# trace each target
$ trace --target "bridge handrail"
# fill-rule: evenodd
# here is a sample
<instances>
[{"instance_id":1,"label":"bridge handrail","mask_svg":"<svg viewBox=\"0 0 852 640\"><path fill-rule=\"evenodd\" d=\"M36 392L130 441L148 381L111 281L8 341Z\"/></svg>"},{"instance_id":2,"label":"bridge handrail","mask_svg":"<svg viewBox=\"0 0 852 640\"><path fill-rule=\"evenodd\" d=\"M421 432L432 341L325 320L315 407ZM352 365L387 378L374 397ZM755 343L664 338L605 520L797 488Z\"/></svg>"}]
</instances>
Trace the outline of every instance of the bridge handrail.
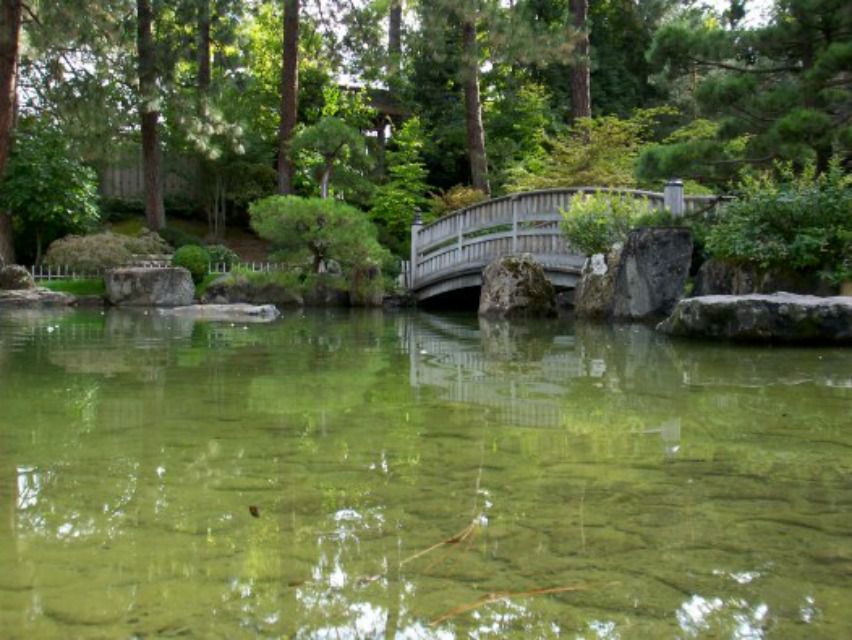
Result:
<instances>
[{"instance_id":1,"label":"bridge handrail","mask_svg":"<svg viewBox=\"0 0 852 640\"><path fill-rule=\"evenodd\" d=\"M657 200L663 200L664 194L660 192L628 188L580 186L560 188L543 189L512 193L507 195L481 201L451 212L434 221L421 226L421 232L429 229L444 221L469 211L481 208L494 206L495 204L515 200L530 199L534 196L547 195L556 195L599 192L621 194ZM718 199L717 196L686 196L685 199L698 198Z\"/></svg>"}]
</instances>

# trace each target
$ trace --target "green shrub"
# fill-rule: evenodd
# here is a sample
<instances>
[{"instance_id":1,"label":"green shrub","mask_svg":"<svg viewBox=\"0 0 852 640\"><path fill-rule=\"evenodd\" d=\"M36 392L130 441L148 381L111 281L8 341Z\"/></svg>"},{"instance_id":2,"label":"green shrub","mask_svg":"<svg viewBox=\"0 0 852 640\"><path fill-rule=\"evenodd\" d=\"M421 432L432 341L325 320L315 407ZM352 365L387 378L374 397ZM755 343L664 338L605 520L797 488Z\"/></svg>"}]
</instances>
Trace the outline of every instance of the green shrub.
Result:
<instances>
[{"instance_id":1,"label":"green shrub","mask_svg":"<svg viewBox=\"0 0 852 640\"><path fill-rule=\"evenodd\" d=\"M173 227L168 227L159 231L159 235L170 245L176 250L186 246L194 246L203 247L205 243L200 237L194 235Z\"/></svg>"},{"instance_id":2,"label":"green shrub","mask_svg":"<svg viewBox=\"0 0 852 640\"><path fill-rule=\"evenodd\" d=\"M223 245L212 245L207 247L207 250L210 256L210 262L214 264L224 264L229 267L239 261L239 256L231 249Z\"/></svg>"},{"instance_id":3,"label":"green shrub","mask_svg":"<svg viewBox=\"0 0 852 640\"><path fill-rule=\"evenodd\" d=\"M186 245L177 250L171 259L174 266L183 267L189 270L195 283L200 283L208 273L210 259L210 255L205 248L193 245Z\"/></svg>"},{"instance_id":4,"label":"green shrub","mask_svg":"<svg viewBox=\"0 0 852 640\"><path fill-rule=\"evenodd\" d=\"M455 211L472 205L487 199L487 195L482 191L466 185L456 185L447 190L431 196L431 206L433 217L439 217L451 213Z\"/></svg>"},{"instance_id":5,"label":"green shrub","mask_svg":"<svg viewBox=\"0 0 852 640\"><path fill-rule=\"evenodd\" d=\"M778 166L780 179L769 174L743 180L741 196L728 204L707 234L706 245L708 252L714 257L748 263L764 268L785 267L807 272L817 272L837 283L852 277L852 176L845 175L836 163L825 173L817 177L812 167L795 176L789 166Z\"/></svg>"},{"instance_id":6,"label":"green shrub","mask_svg":"<svg viewBox=\"0 0 852 640\"><path fill-rule=\"evenodd\" d=\"M44 260L45 265L56 266L66 266L79 271L94 271L119 266L130 261L132 253L127 246L128 237L108 232L84 236L70 235L55 241L49 247Z\"/></svg>"},{"instance_id":7,"label":"green shrub","mask_svg":"<svg viewBox=\"0 0 852 640\"><path fill-rule=\"evenodd\" d=\"M563 220L562 229L570 244L575 248L588 255L607 252L613 244L624 241L631 229L640 226L655 226L647 223L662 219L661 215L655 214L646 200L641 200L628 196L623 196L602 192L574 196L568 209L562 211Z\"/></svg>"}]
</instances>

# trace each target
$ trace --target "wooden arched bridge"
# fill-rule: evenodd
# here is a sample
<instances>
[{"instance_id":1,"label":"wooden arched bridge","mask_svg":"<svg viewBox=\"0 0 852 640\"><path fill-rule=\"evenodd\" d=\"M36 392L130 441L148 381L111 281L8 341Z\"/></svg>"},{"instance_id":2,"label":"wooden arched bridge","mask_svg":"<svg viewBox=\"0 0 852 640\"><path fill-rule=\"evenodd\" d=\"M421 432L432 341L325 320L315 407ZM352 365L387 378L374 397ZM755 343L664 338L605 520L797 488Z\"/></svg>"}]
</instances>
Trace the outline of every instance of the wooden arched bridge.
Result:
<instances>
[{"instance_id":1,"label":"wooden arched bridge","mask_svg":"<svg viewBox=\"0 0 852 640\"><path fill-rule=\"evenodd\" d=\"M572 198L588 193L605 192L647 201L650 207L670 210L675 216L711 207L719 200L716 196L683 196L683 185L678 181L670 181L663 193L638 190L583 187L524 192L481 202L452 213L424 226L416 219L411 230L411 260L403 266L407 288L421 301L456 290L481 286L483 268L496 257L528 252L542 265L548 278L557 288L574 288L586 256L568 245L560 229L561 211L568 208Z\"/></svg>"}]
</instances>

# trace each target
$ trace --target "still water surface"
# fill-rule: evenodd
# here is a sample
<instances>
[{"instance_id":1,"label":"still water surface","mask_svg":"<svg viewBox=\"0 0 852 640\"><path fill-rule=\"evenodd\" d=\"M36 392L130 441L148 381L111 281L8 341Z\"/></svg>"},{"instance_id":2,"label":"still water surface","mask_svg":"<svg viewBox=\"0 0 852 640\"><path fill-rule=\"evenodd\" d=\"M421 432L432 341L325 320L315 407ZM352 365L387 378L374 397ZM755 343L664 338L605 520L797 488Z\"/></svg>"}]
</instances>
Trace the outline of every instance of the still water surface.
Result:
<instances>
[{"instance_id":1,"label":"still water surface","mask_svg":"<svg viewBox=\"0 0 852 640\"><path fill-rule=\"evenodd\" d=\"M849 638L852 626L852 352L835 349L745 348L669 341L641 327L481 323L475 317L337 312L288 313L269 325L210 324L120 312L4 313L0 316L0 638L75 638Z\"/></svg>"}]
</instances>

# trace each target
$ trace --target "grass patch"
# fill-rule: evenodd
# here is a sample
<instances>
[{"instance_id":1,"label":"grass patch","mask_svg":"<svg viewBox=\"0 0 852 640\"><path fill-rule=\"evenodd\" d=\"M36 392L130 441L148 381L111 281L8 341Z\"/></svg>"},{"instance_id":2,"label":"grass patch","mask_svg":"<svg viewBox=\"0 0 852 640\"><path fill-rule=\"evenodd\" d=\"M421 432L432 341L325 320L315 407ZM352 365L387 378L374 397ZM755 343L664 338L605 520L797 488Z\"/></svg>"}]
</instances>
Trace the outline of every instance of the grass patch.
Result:
<instances>
[{"instance_id":1,"label":"grass patch","mask_svg":"<svg viewBox=\"0 0 852 640\"><path fill-rule=\"evenodd\" d=\"M72 279L41 281L37 284L53 291L67 293L74 295L83 296L94 295L103 296L106 294L104 282L102 278L91 278L89 279Z\"/></svg>"}]
</instances>

